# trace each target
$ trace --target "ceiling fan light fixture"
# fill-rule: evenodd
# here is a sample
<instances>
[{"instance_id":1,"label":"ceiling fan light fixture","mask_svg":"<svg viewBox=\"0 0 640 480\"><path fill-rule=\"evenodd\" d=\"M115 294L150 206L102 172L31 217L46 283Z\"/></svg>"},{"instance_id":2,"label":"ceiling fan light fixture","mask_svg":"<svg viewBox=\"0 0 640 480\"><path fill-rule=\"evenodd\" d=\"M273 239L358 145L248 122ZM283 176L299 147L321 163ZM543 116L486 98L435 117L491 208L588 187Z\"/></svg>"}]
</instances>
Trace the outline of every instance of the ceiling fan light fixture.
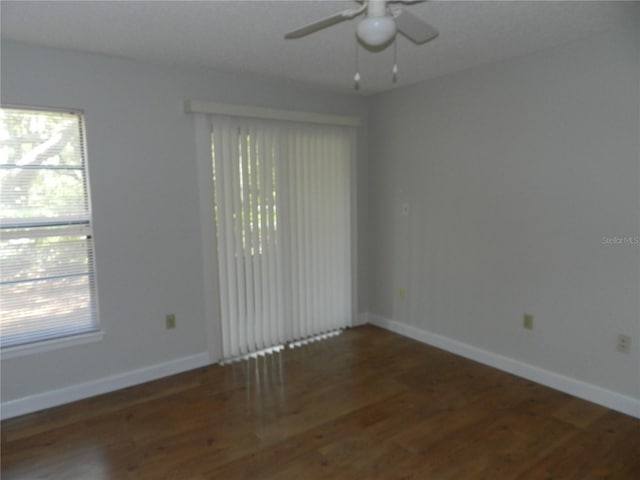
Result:
<instances>
[{"instance_id":1,"label":"ceiling fan light fixture","mask_svg":"<svg viewBox=\"0 0 640 480\"><path fill-rule=\"evenodd\" d=\"M385 16L380 17L369 17L361 21L357 27L357 35L360 40L367 45L373 47L379 47L384 45L394 38L396 31L396 23L391 17Z\"/></svg>"}]
</instances>

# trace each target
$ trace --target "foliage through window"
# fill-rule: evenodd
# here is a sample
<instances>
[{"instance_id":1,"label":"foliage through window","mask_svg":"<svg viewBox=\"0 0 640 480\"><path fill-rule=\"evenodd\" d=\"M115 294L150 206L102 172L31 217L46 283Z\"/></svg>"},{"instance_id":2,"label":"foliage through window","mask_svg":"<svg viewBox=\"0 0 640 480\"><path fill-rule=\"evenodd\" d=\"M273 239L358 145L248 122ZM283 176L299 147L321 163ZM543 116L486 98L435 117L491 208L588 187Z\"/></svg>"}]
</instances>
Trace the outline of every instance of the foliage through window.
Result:
<instances>
[{"instance_id":1,"label":"foliage through window","mask_svg":"<svg viewBox=\"0 0 640 480\"><path fill-rule=\"evenodd\" d=\"M74 112L31 110L3 107L0 111L0 267L0 346L9 347L98 331L97 300L93 254L93 241L82 115Z\"/></svg>"},{"instance_id":2,"label":"foliage through window","mask_svg":"<svg viewBox=\"0 0 640 480\"><path fill-rule=\"evenodd\" d=\"M233 174L227 174L237 180L237 209L230 213L241 238L236 255L250 256L261 255L269 242L269 236L277 236L277 190L276 169L275 165L276 153L274 145L261 145L251 134L251 130L238 128L237 136L234 140L238 161L234 168ZM218 224L218 205L221 201L215 198L216 193L214 189L214 217L216 225ZM212 134L211 151L215 160L215 142ZM216 167L213 161L213 181L216 182Z\"/></svg>"}]
</instances>

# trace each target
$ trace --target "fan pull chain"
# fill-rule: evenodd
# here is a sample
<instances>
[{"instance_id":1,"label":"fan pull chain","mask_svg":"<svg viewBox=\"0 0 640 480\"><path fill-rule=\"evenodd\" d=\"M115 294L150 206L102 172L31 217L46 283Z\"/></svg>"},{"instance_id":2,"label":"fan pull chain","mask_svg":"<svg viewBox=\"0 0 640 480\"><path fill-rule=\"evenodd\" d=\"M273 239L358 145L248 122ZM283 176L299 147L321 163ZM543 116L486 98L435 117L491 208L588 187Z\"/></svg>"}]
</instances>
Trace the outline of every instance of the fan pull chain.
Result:
<instances>
[{"instance_id":1,"label":"fan pull chain","mask_svg":"<svg viewBox=\"0 0 640 480\"><path fill-rule=\"evenodd\" d=\"M397 81L398 68L397 61L397 36L394 40L394 64L392 70L392 79L393 83L396 83Z\"/></svg>"},{"instance_id":2,"label":"fan pull chain","mask_svg":"<svg viewBox=\"0 0 640 480\"><path fill-rule=\"evenodd\" d=\"M354 76L354 88L355 90L359 90L360 86L360 81L361 77L359 71L359 47L357 39L356 38L355 47L355 68L356 72Z\"/></svg>"}]
</instances>

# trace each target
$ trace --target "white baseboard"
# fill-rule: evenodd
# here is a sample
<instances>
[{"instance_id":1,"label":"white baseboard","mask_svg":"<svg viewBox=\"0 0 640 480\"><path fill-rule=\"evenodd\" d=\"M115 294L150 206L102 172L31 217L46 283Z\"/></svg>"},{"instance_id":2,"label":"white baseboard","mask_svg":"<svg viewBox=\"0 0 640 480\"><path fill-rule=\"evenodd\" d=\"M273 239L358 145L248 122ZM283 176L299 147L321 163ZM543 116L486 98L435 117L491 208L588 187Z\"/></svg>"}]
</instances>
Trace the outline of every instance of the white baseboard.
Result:
<instances>
[{"instance_id":1,"label":"white baseboard","mask_svg":"<svg viewBox=\"0 0 640 480\"><path fill-rule=\"evenodd\" d=\"M369 323L369 313L367 312L360 312L352 322L352 327L355 327L368 324Z\"/></svg>"},{"instance_id":2,"label":"white baseboard","mask_svg":"<svg viewBox=\"0 0 640 480\"><path fill-rule=\"evenodd\" d=\"M75 401L143 383L210 364L208 353L200 353L147 367L123 373L101 378L38 394L3 402L1 406L0 417L6 419Z\"/></svg>"},{"instance_id":3,"label":"white baseboard","mask_svg":"<svg viewBox=\"0 0 640 480\"><path fill-rule=\"evenodd\" d=\"M635 417L640 419L640 400L600 387L507 357L440 335L376 315L368 313L360 313L354 326L368 323L433 346L533 381ZM160 378L208 365L210 361L207 353L201 353L167 362L58 389L5 402L0 407L0 418L6 419L75 401L139 384Z\"/></svg>"},{"instance_id":4,"label":"white baseboard","mask_svg":"<svg viewBox=\"0 0 640 480\"><path fill-rule=\"evenodd\" d=\"M635 398L566 376L507 357L437 334L373 314L369 314L368 319L371 324L430 345L487 365L569 394L635 417L640 419L640 399Z\"/></svg>"}]
</instances>

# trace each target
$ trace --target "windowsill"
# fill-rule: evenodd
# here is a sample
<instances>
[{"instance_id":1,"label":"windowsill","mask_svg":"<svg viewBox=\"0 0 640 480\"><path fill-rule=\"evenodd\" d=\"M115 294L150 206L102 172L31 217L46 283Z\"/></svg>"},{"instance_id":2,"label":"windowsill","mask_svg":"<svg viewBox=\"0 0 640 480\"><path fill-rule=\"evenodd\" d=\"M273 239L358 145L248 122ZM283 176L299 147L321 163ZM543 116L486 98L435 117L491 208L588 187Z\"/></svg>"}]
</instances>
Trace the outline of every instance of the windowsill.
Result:
<instances>
[{"instance_id":1,"label":"windowsill","mask_svg":"<svg viewBox=\"0 0 640 480\"><path fill-rule=\"evenodd\" d=\"M48 340L31 344L3 348L1 352L1 358L2 360L50 351L88 343L92 343L101 341L104 335L104 331L100 330L99 331L56 339Z\"/></svg>"}]
</instances>

